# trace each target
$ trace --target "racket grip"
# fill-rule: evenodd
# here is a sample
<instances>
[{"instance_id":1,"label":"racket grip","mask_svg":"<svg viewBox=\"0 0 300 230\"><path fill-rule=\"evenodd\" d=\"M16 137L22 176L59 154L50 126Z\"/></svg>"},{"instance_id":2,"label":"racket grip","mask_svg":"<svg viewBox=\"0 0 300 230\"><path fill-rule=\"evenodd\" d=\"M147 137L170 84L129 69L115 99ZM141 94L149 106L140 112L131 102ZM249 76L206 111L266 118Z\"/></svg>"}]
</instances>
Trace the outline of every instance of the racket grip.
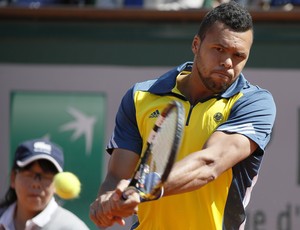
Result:
<instances>
[{"instance_id":1,"label":"racket grip","mask_svg":"<svg viewBox=\"0 0 300 230\"><path fill-rule=\"evenodd\" d=\"M130 186L126 188L122 194L122 197L120 197L124 200L127 200L129 196L133 194L134 193L139 193L139 190L136 188L132 186Z\"/></svg>"},{"instance_id":2,"label":"racket grip","mask_svg":"<svg viewBox=\"0 0 300 230\"><path fill-rule=\"evenodd\" d=\"M158 173L154 172L150 172L152 173L147 174L145 178L145 193L140 192L141 202L151 201L160 199L163 196L164 192L164 190L163 185L161 181L161 177Z\"/></svg>"}]
</instances>

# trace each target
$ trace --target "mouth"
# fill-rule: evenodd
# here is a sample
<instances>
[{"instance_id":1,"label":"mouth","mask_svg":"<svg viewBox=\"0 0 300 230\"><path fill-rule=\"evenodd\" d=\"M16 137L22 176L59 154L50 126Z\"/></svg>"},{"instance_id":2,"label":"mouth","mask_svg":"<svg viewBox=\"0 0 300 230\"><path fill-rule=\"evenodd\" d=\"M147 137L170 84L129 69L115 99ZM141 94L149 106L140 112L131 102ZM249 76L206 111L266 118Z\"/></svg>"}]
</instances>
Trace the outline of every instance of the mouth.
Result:
<instances>
[{"instance_id":1,"label":"mouth","mask_svg":"<svg viewBox=\"0 0 300 230\"><path fill-rule=\"evenodd\" d=\"M227 81L225 82L230 82L232 78L232 76L227 72L215 71L217 72L212 73L219 78L222 78L220 79Z\"/></svg>"},{"instance_id":2,"label":"mouth","mask_svg":"<svg viewBox=\"0 0 300 230\"><path fill-rule=\"evenodd\" d=\"M29 194L28 196L31 198L41 198L42 197L41 194Z\"/></svg>"}]
</instances>

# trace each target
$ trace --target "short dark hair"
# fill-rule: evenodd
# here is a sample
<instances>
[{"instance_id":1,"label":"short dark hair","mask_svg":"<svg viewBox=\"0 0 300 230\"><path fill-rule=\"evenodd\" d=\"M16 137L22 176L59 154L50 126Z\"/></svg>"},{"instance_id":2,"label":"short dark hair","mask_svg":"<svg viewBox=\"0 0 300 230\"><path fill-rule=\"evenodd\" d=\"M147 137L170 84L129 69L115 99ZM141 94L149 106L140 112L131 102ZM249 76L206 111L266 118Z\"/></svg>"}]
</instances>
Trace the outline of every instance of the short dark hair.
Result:
<instances>
[{"instance_id":1,"label":"short dark hair","mask_svg":"<svg viewBox=\"0 0 300 230\"><path fill-rule=\"evenodd\" d=\"M249 30L253 30L253 25L252 18L250 14L247 10L247 9L242 6L238 3L234 1L231 1L227 3L224 3L216 7L206 14L202 21L198 32L198 36L202 39L204 38L206 33L211 26L217 21L218 21L224 24L232 29L233 31L238 32L244 32Z\"/></svg>"}]
</instances>

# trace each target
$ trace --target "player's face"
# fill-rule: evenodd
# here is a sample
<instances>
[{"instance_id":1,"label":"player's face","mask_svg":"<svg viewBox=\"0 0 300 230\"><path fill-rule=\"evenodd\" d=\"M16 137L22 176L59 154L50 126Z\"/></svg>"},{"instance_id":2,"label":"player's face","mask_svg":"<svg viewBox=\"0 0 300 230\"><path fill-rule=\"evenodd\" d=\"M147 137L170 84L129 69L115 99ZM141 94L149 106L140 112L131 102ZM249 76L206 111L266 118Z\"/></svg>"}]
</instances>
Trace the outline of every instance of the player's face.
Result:
<instances>
[{"instance_id":1,"label":"player's face","mask_svg":"<svg viewBox=\"0 0 300 230\"><path fill-rule=\"evenodd\" d=\"M50 172L44 172L38 163L34 162L30 168L25 170L21 170L16 172L13 172L11 180L11 187L15 189L17 196L17 204L21 206L31 214L33 215L38 213L44 209L50 200L53 196L54 192L54 187L53 182L54 174Z\"/></svg>"},{"instance_id":2,"label":"player's face","mask_svg":"<svg viewBox=\"0 0 300 230\"><path fill-rule=\"evenodd\" d=\"M230 28L219 22L216 22L207 32L203 40L200 40L199 36L195 36L192 47L195 57L194 59L195 71L206 90L213 94L218 94L226 90L238 77L245 65L248 59L253 39L253 34L251 30L244 32L233 32Z\"/></svg>"}]
</instances>

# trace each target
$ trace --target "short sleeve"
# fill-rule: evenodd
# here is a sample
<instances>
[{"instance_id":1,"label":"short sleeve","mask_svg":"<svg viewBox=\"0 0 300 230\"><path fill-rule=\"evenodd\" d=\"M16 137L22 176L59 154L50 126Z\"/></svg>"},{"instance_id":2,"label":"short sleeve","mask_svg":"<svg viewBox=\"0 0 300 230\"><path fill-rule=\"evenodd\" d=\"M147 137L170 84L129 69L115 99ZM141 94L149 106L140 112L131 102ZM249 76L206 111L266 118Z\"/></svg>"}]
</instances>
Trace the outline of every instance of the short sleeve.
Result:
<instances>
[{"instance_id":1,"label":"short sleeve","mask_svg":"<svg viewBox=\"0 0 300 230\"><path fill-rule=\"evenodd\" d=\"M125 149L130 150L139 154L140 154L142 147L142 141L137 124L136 117L136 113L134 101L133 96L134 88L130 88L127 92L122 99L120 106L116 115L115 123L115 127L112 135L107 146L108 153L110 153L116 148L121 148Z\"/></svg>"},{"instance_id":2,"label":"short sleeve","mask_svg":"<svg viewBox=\"0 0 300 230\"><path fill-rule=\"evenodd\" d=\"M270 138L276 115L276 106L273 98L270 92L266 90L256 87L252 86L252 89L245 92L243 96L238 100L233 107L228 120L220 125L217 130L226 132L231 133L239 133L246 136L252 140L257 143L261 150L265 151L265 148L270 140Z\"/></svg>"}]
</instances>

